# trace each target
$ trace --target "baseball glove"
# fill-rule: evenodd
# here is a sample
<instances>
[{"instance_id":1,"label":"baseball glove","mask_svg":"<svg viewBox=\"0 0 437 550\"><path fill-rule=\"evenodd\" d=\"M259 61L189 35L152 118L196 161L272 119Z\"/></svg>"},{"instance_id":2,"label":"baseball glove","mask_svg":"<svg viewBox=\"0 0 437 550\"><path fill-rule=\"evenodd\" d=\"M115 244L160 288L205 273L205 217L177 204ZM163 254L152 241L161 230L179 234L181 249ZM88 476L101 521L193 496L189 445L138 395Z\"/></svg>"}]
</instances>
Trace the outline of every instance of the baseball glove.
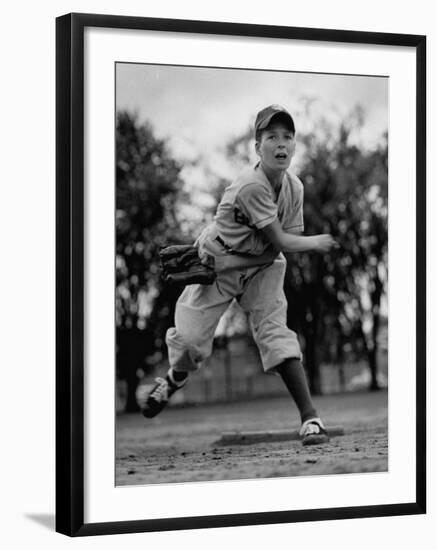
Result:
<instances>
[{"instance_id":1,"label":"baseball glove","mask_svg":"<svg viewBox=\"0 0 437 550\"><path fill-rule=\"evenodd\" d=\"M201 260L199 256L197 247L190 245L171 245L160 250L160 255L162 275L163 280L169 284L189 285L194 284L201 284L208 285L213 284L216 279L216 274L214 268L214 258L209 256Z\"/></svg>"}]
</instances>

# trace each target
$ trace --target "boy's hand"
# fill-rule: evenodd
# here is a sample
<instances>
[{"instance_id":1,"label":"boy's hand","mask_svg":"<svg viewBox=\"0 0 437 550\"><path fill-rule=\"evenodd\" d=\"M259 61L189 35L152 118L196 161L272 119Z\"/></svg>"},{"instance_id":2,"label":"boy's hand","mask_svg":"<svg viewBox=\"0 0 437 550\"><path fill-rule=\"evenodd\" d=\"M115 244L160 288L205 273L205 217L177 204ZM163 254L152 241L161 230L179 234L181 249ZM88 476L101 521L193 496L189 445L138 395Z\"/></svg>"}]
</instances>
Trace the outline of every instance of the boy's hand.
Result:
<instances>
[{"instance_id":1,"label":"boy's hand","mask_svg":"<svg viewBox=\"0 0 437 550\"><path fill-rule=\"evenodd\" d=\"M323 253L327 252L333 248L339 248L339 244L335 240L330 234L320 234L322 235L317 235L313 238L315 239L314 248L315 251Z\"/></svg>"}]
</instances>

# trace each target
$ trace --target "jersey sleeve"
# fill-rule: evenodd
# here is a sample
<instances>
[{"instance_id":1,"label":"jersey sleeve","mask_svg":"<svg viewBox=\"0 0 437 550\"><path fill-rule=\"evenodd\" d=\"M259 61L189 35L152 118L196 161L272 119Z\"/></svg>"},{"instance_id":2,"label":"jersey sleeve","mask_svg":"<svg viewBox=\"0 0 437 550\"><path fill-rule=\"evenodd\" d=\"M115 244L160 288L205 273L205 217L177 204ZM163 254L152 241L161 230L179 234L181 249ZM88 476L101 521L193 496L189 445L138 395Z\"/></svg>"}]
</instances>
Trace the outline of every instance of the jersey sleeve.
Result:
<instances>
[{"instance_id":1,"label":"jersey sleeve","mask_svg":"<svg viewBox=\"0 0 437 550\"><path fill-rule=\"evenodd\" d=\"M292 184L292 210L290 216L288 217L286 226L284 226L284 231L291 233L300 233L304 231L304 219L303 212L304 192L304 188L302 183L295 175Z\"/></svg>"},{"instance_id":2,"label":"jersey sleeve","mask_svg":"<svg viewBox=\"0 0 437 550\"><path fill-rule=\"evenodd\" d=\"M261 229L272 223L278 217L278 209L272 198L271 192L261 183L255 183L244 186L239 192L235 204L236 208L235 217L235 221L243 224L245 219L248 225ZM242 222L239 222L238 217L240 211Z\"/></svg>"}]
</instances>

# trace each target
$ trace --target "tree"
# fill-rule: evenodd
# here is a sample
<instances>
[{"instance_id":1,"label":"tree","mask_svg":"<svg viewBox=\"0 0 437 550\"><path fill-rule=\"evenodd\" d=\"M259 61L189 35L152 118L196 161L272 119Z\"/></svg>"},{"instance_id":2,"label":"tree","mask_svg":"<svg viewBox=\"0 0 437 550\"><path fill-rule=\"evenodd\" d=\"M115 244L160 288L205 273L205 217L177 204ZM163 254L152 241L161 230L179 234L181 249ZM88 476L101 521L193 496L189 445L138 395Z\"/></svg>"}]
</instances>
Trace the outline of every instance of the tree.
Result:
<instances>
[{"instance_id":1,"label":"tree","mask_svg":"<svg viewBox=\"0 0 437 550\"><path fill-rule=\"evenodd\" d=\"M311 254L301 254L298 259L289 258L285 290L290 303L289 312L290 317L299 317L297 324L301 327L305 342L305 354L312 390L316 393L321 391L319 372L320 359L329 355L329 343L334 342L332 351L338 364L343 364L346 345L358 338L369 365L371 376L370 390L378 389L377 375L378 371L377 356L381 300L387 284L387 141L385 136L382 144L371 152L357 146L351 138L353 131L357 129L362 112L358 112L339 126L336 134L330 127L329 136L319 140L312 132L303 137L309 153L301 169L300 175L305 185L305 212L306 232L310 234L329 232L336 237L340 245L340 250L321 257ZM361 347L354 342L355 351ZM296 325L296 319L289 322Z\"/></svg>"},{"instance_id":2,"label":"tree","mask_svg":"<svg viewBox=\"0 0 437 550\"><path fill-rule=\"evenodd\" d=\"M287 271L284 287L288 302L288 324L302 336L306 367L312 392L321 393L320 368L321 361L330 358L342 366L351 348L355 359L363 354L367 360L371 374L371 389L377 389L377 355L381 300L387 286L387 136L383 136L381 144L371 151L359 145L356 139L366 114L358 107L338 125L324 118L315 116L311 111L310 100L305 105L307 120L313 121L313 125L298 135L305 152L300 164L299 175L305 186L304 216L307 235L329 232L338 238L340 249L323 256L313 253L287 255ZM251 132L247 130L228 144L227 153L237 166L248 162L252 145Z\"/></svg>"},{"instance_id":3,"label":"tree","mask_svg":"<svg viewBox=\"0 0 437 550\"><path fill-rule=\"evenodd\" d=\"M117 338L117 374L126 381L128 390L126 411L136 411L138 407L135 395L138 384L140 369L147 370L166 353L163 335L171 322L178 293L178 289L167 289L163 293L163 284L159 277L159 249L170 242L174 243L183 242L184 236L180 234L175 205L182 195L179 173L181 168L171 156L164 140L156 139L149 123L140 123L136 115L122 111L117 114L116 139L116 316Z\"/></svg>"}]
</instances>

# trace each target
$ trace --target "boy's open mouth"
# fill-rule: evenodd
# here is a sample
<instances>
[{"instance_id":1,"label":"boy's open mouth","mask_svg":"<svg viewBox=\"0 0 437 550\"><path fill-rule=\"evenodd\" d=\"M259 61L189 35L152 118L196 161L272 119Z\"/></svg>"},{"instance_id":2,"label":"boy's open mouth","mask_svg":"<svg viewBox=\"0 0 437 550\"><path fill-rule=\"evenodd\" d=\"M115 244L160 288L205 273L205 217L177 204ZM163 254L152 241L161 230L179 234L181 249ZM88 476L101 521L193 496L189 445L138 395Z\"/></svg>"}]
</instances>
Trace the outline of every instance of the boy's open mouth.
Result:
<instances>
[{"instance_id":1,"label":"boy's open mouth","mask_svg":"<svg viewBox=\"0 0 437 550\"><path fill-rule=\"evenodd\" d=\"M275 155L275 158L280 159L284 159L284 161L287 157L288 156L284 153L279 153Z\"/></svg>"}]
</instances>

